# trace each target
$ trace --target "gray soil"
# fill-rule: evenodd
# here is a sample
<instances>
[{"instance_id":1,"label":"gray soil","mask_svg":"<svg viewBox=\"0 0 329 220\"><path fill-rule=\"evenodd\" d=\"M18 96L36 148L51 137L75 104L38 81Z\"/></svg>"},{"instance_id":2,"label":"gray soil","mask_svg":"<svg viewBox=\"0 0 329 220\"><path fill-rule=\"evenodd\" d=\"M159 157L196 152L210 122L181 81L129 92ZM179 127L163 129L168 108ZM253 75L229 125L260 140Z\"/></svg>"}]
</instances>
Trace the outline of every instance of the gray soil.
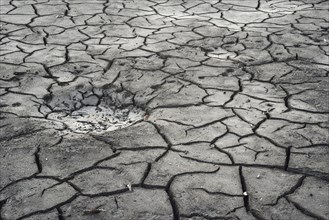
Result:
<instances>
[{"instance_id":1,"label":"gray soil","mask_svg":"<svg viewBox=\"0 0 329 220\"><path fill-rule=\"evenodd\" d=\"M0 0L0 219L53 220L126 220L130 219L187 220L223 219L228 220L329 220L329 100L328 95L329 57L328 16L329 2L324 0L133 0Z\"/></svg>"}]
</instances>

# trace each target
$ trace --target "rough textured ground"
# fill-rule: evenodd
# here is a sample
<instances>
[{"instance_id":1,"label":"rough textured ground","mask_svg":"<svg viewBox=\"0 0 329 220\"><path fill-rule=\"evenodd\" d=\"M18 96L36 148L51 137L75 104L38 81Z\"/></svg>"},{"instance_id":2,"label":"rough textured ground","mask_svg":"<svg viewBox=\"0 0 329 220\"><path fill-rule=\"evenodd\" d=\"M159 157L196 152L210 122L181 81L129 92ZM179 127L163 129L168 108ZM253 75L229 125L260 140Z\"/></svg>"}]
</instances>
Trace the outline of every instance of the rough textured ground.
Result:
<instances>
[{"instance_id":1,"label":"rough textured ground","mask_svg":"<svg viewBox=\"0 0 329 220\"><path fill-rule=\"evenodd\" d=\"M329 219L329 164L328 115L329 111L328 88L328 14L329 2L324 0L127 0L0 0L1 23L0 28L0 112L0 219L57 219L61 220L90 219L181 219L302 220Z\"/></svg>"}]
</instances>

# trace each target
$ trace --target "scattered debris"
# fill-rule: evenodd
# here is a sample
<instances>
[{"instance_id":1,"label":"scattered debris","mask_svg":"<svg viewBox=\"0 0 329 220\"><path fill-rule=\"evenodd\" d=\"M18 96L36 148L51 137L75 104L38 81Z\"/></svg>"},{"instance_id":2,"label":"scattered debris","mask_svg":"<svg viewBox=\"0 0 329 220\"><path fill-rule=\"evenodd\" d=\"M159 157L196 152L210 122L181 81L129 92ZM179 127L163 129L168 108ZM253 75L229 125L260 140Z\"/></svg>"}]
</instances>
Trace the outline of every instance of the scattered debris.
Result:
<instances>
[{"instance_id":1,"label":"scattered debris","mask_svg":"<svg viewBox=\"0 0 329 220\"><path fill-rule=\"evenodd\" d=\"M101 212L105 212L107 210L101 209L98 207L95 208L90 210L86 210L84 211L84 215L90 215L97 214Z\"/></svg>"},{"instance_id":2,"label":"scattered debris","mask_svg":"<svg viewBox=\"0 0 329 220\"><path fill-rule=\"evenodd\" d=\"M147 121L149 119L150 115L148 114L144 115L144 119L143 117L144 121Z\"/></svg>"},{"instance_id":3,"label":"scattered debris","mask_svg":"<svg viewBox=\"0 0 329 220\"><path fill-rule=\"evenodd\" d=\"M132 187L130 183L126 185L130 192L131 190L132 192Z\"/></svg>"}]
</instances>

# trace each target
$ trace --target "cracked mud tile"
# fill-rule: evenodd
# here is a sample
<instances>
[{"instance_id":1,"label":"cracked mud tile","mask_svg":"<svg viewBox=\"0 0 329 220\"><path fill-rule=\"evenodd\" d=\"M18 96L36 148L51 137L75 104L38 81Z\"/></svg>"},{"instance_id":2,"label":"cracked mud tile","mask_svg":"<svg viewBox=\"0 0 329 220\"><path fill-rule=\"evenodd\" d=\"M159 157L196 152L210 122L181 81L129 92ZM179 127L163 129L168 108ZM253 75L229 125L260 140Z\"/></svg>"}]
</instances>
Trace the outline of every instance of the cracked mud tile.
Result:
<instances>
[{"instance_id":1,"label":"cracked mud tile","mask_svg":"<svg viewBox=\"0 0 329 220\"><path fill-rule=\"evenodd\" d=\"M25 57L29 54L37 50L43 49L44 47L44 45L31 45L21 41L19 42L15 41L12 38L16 38L13 36L10 38L13 40L11 41L9 40L3 41L1 45L0 44L0 48L2 52L1 56L9 55L15 52L21 52L25 54ZM8 60L7 59L3 59L6 60L8 63Z\"/></svg>"},{"instance_id":2,"label":"cracked mud tile","mask_svg":"<svg viewBox=\"0 0 329 220\"><path fill-rule=\"evenodd\" d=\"M125 71L132 71L132 67L134 64L134 60L132 59L127 59L121 58L123 59L116 59L114 60L106 59L102 61L106 61L107 65L107 66L104 71L104 78L108 79L109 82L113 83L118 79L121 74L121 72L125 73Z\"/></svg>"},{"instance_id":3,"label":"cracked mud tile","mask_svg":"<svg viewBox=\"0 0 329 220\"><path fill-rule=\"evenodd\" d=\"M328 63L328 57L329 57L326 53L325 55L324 52L319 46L305 46L305 48L299 48L301 47L293 48L295 47L290 48L291 53L296 54L298 54L298 58L302 60L312 60L317 63L319 63L325 65Z\"/></svg>"},{"instance_id":4,"label":"cracked mud tile","mask_svg":"<svg viewBox=\"0 0 329 220\"><path fill-rule=\"evenodd\" d=\"M34 31L30 29L25 27L14 31L10 33L8 33L8 38L10 38L14 44L16 43L21 48L20 51L29 52L29 56L34 52L38 51L42 49L45 49L45 44L44 40L45 38L45 34L40 30L34 30ZM5 38L5 40L10 40L6 38ZM16 49L18 49L17 46Z\"/></svg>"},{"instance_id":5,"label":"cracked mud tile","mask_svg":"<svg viewBox=\"0 0 329 220\"><path fill-rule=\"evenodd\" d=\"M199 48L195 48L184 46L181 47L175 50L169 50L164 52L160 52L161 57L162 56L165 56L183 58L188 58L193 61L197 61L199 62L207 59L204 52L200 49Z\"/></svg>"},{"instance_id":6,"label":"cracked mud tile","mask_svg":"<svg viewBox=\"0 0 329 220\"><path fill-rule=\"evenodd\" d=\"M41 16L34 19L33 18L33 22L29 24L31 27L40 26L47 26L50 24L54 25L55 26L66 28L71 28L75 26L74 22L67 16L58 16L53 14L51 15L45 15L41 17Z\"/></svg>"},{"instance_id":7,"label":"cracked mud tile","mask_svg":"<svg viewBox=\"0 0 329 220\"><path fill-rule=\"evenodd\" d=\"M127 23L133 26L140 28L138 33L143 33L143 35L142 36L151 34L159 28L169 26L164 23L160 21L162 20L158 18L157 20L149 21L144 15L143 17L139 16L138 17L130 18L128 22ZM150 22L156 23L157 27L150 27ZM147 34L148 33L150 34Z\"/></svg>"},{"instance_id":8,"label":"cracked mud tile","mask_svg":"<svg viewBox=\"0 0 329 220\"><path fill-rule=\"evenodd\" d=\"M146 71L133 69L132 70L122 71L118 74L116 80L114 84L122 84L122 86L126 88L130 91L138 93L140 97L146 96L150 93L158 93L156 85L162 85L164 82L164 78L168 76L168 75L163 72L159 70L150 70ZM140 61L136 61L138 62L134 65L141 65ZM136 68L136 66L133 67Z\"/></svg>"},{"instance_id":9,"label":"cracked mud tile","mask_svg":"<svg viewBox=\"0 0 329 220\"><path fill-rule=\"evenodd\" d=\"M329 205L327 204L328 198L329 186L327 181L321 180L311 177L307 177L303 182L303 183L294 193L287 196L289 201L299 210L308 216L318 219L327 219L329 215L328 209Z\"/></svg>"},{"instance_id":10,"label":"cracked mud tile","mask_svg":"<svg viewBox=\"0 0 329 220\"><path fill-rule=\"evenodd\" d=\"M102 30L104 30L104 34L109 37L117 37L130 38L135 37L135 34L134 34L132 29L126 24L119 24L115 25L107 25L102 27Z\"/></svg>"},{"instance_id":11,"label":"cracked mud tile","mask_svg":"<svg viewBox=\"0 0 329 220\"><path fill-rule=\"evenodd\" d=\"M104 5L100 2L85 2L87 3L79 4L70 4L70 10L69 15L71 16L75 16L83 14L91 14L89 15L99 14L103 12Z\"/></svg>"},{"instance_id":12,"label":"cracked mud tile","mask_svg":"<svg viewBox=\"0 0 329 220\"><path fill-rule=\"evenodd\" d=\"M235 115L236 115L242 120L252 125L253 125L253 130L255 125L260 125L259 123L265 120L268 116L267 114L262 111L257 109L258 108L246 108L248 109L240 108L235 108L234 111Z\"/></svg>"},{"instance_id":13,"label":"cracked mud tile","mask_svg":"<svg viewBox=\"0 0 329 220\"><path fill-rule=\"evenodd\" d=\"M208 97L207 95L204 99L204 102L207 103L207 106L222 106L230 100L233 94L233 92L229 91L223 91L215 89L207 89Z\"/></svg>"},{"instance_id":14,"label":"cracked mud tile","mask_svg":"<svg viewBox=\"0 0 329 220\"><path fill-rule=\"evenodd\" d=\"M271 41L277 44L282 45L288 46L301 45L311 45L309 44L318 45L326 45L326 42L322 40L323 41L315 41L311 38L298 33L283 33L285 34L277 35L272 35L271 37ZM313 47L311 46L310 46L311 48Z\"/></svg>"},{"instance_id":15,"label":"cracked mud tile","mask_svg":"<svg viewBox=\"0 0 329 220\"><path fill-rule=\"evenodd\" d=\"M0 154L1 160L0 166L1 172L0 189L1 189L8 184L19 179L31 176L39 171L35 163L34 152L35 150L27 148L21 148L23 149L7 147L4 143L0 142L2 146L2 149ZM16 162L19 161L19 163Z\"/></svg>"},{"instance_id":16,"label":"cracked mud tile","mask_svg":"<svg viewBox=\"0 0 329 220\"><path fill-rule=\"evenodd\" d=\"M62 178L70 176L72 173L91 167L95 163L105 158L109 158L114 154L111 146L105 143L98 141L93 138L89 136L76 134L70 134L63 137L59 144L46 146L41 148L39 153L40 157L40 161L43 167L41 175L54 176Z\"/></svg>"},{"instance_id":17,"label":"cracked mud tile","mask_svg":"<svg viewBox=\"0 0 329 220\"><path fill-rule=\"evenodd\" d=\"M193 32L185 31L187 32L183 32L173 33L174 38L168 40L169 42L180 45L186 45L189 41L194 40L200 39L203 37Z\"/></svg>"},{"instance_id":18,"label":"cracked mud tile","mask_svg":"<svg viewBox=\"0 0 329 220\"><path fill-rule=\"evenodd\" d=\"M16 5L15 9L10 11L10 14L16 15L14 14L19 14L34 15L35 13L33 9L32 5Z\"/></svg>"},{"instance_id":19,"label":"cracked mud tile","mask_svg":"<svg viewBox=\"0 0 329 220\"><path fill-rule=\"evenodd\" d=\"M31 22L31 19L35 17L35 15L22 15L18 14L14 16L13 15L3 14L1 16L1 20L8 23L20 25L21 24L27 24Z\"/></svg>"},{"instance_id":20,"label":"cracked mud tile","mask_svg":"<svg viewBox=\"0 0 329 220\"><path fill-rule=\"evenodd\" d=\"M142 57L141 58L137 58L134 60L135 62L133 66L133 68L141 70L158 70L162 68L163 66L164 60L159 57L160 56L153 55L151 56L146 58ZM146 72L145 74L147 74Z\"/></svg>"},{"instance_id":21,"label":"cracked mud tile","mask_svg":"<svg viewBox=\"0 0 329 220\"><path fill-rule=\"evenodd\" d=\"M323 76L322 73L317 76L313 76L310 72L308 77L305 77L306 72L295 71L297 72L292 72L291 76L283 78L282 81L279 81L280 86L285 92L287 96L285 101L290 105L293 103L294 107L290 106L290 108L295 109L299 111L303 111L317 114L322 113L327 113L327 104L319 101L310 100L307 94L314 95L318 95L321 97L326 96L327 91L326 90L326 86L328 83L328 77ZM296 76L300 75L300 79L296 80Z\"/></svg>"},{"instance_id":22,"label":"cracked mud tile","mask_svg":"<svg viewBox=\"0 0 329 220\"><path fill-rule=\"evenodd\" d=\"M154 7L159 14L163 16L184 16L185 13L184 12L183 13L184 9L181 5L157 5L159 6L154 6Z\"/></svg>"},{"instance_id":23,"label":"cracked mud tile","mask_svg":"<svg viewBox=\"0 0 329 220\"><path fill-rule=\"evenodd\" d=\"M113 51L108 51L108 50L103 54L105 55L94 56L98 58L111 59L111 60L117 58L134 57L146 57L150 56L154 54L154 52L150 52L145 50L137 49L136 49L129 51L124 51L120 49L117 49Z\"/></svg>"},{"instance_id":24,"label":"cracked mud tile","mask_svg":"<svg viewBox=\"0 0 329 220\"><path fill-rule=\"evenodd\" d=\"M204 125L214 123L220 120L224 120L225 118L233 116L232 110L226 109L221 109L213 107L209 107L205 105L198 106L189 106L178 108L159 108L152 111L149 119L150 121L167 120L168 122L179 123L195 127L200 127ZM204 114L205 111L208 114Z\"/></svg>"},{"instance_id":25,"label":"cracked mud tile","mask_svg":"<svg viewBox=\"0 0 329 220\"><path fill-rule=\"evenodd\" d=\"M159 120L155 122L163 132L174 145L185 144L197 142L211 142L215 140L220 136L226 133L227 129L225 125L221 122L216 121L214 122L196 127L189 125L185 125L178 122L172 121Z\"/></svg>"},{"instance_id":26,"label":"cracked mud tile","mask_svg":"<svg viewBox=\"0 0 329 220\"><path fill-rule=\"evenodd\" d=\"M310 172L320 172L324 174L329 180L329 171L328 166L329 156L329 152L328 146L322 145L324 146L318 145L320 146L313 146L315 147L310 146L309 148L301 148L297 149L293 148L291 150L291 154L290 158L289 167L293 170L295 169L305 173Z\"/></svg>"},{"instance_id":27,"label":"cracked mud tile","mask_svg":"<svg viewBox=\"0 0 329 220\"><path fill-rule=\"evenodd\" d=\"M223 17L229 21L233 22L234 23L243 23L245 24L255 22L260 22L265 19L268 18L268 15L269 14L258 11L247 12L241 11L237 11L229 10L231 11L227 11L223 12Z\"/></svg>"},{"instance_id":28,"label":"cracked mud tile","mask_svg":"<svg viewBox=\"0 0 329 220\"><path fill-rule=\"evenodd\" d=\"M281 88L266 82L249 82L243 81L242 85L243 89L242 93L248 96L259 100L263 100L265 102L274 103L278 103L282 102L282 101L286 95L286 94Z\"/></svg>"},{"instance_id":29,"label":"cracked mud tile","mask_svg":"<svg viewBox=\"0 0 329 220\"><path fill-rule=\"evenodd\" d=\"M145 184L165 186L167 183L173 176L181 173L190 172L205 171L203 172L215 170L218 166L210 164L201 163L190 160L183 158L177 153L169 151L165 156L152 165L152 168L150 172L145 181Z\"/></svg>"},{"instance_id":30,"label":"cracked mud tile","mask_svg":"<svg viewBox=\"0 0 329 220\"><path fill-rule=\"evenodd\" d=\"M49 85L54 82L52 79L49 79L44 76L26 76L22 77L19 79L20 86L15 87L8 90L14 92L12 93L21 94L30 94L31 98L35 96L34 100L38 102L39 102L38 98L39 99L43 98L47 93L48 95L48 85Z\"/></svg>"},{"instance_id":31,"label":"cracked mud tile","mask_svg":"<svg viewBox=\"0 0 329 220\"><path fill-rule=\"evenodd\" d=\"M313 114L309 112L305 112L296 110L292 110L288 112L281 112L283 113L275 112L271 112L271 114L270 114L273 119L280 120L297 123L300 124L300 123L307 124L319 124L320 126L325 125L328 121L328 115L324 113L325 114ZM327 126L323 126L323 128L325 127Z\"/></svg>"},{"instance_id":32,"label":"cracked mud tile","mask_svg":"<svg viewBox=\"0 0 329 220\"><path fill-rule=\"evenodd\" d=\"M237 219L239 214L235 213L238 209L243 208L243 198L238 169L237 167L229 167L221 166L218 171L210 173L187 173L176 177L171 184L170 189L173 195L173 199L176 201L180 216L193 218L198 216L207 218L230 219ZM247 213L245 217L249 215Z\"/></svg>"},{"instance_id":33,"label":"cracked mud tile","mask_svg":"<svg viewBox=\"0 0 329 220\"><path fill-rule=\"evenodd\" d=\"M262 215L259 215L255 214L258 211L254 211L253 210L254 214L258 216L258 218L261 216L265 219L278 220L284 218L288 220L300 219L303 220L313 220L317 219L306 215L302 212L295 208L293 204L288 201L284 198L281 198L276 205L271 206L267 206L267 208L263 210L262 211ZM265 217L264 218L263 216L267 216Z\"/></svg>"},{"instance_id":34,"label":"cracked mud tile","mask_svg":"<svg viewBox=\"0 0 329 220\"><path fill-rule=\"evenodd\" d=\"M126 51L135 50L142 47L144 44L144 38L142 37L135 37L132 39L118 39L116 43L120 43L120 48ZM104 39L105 41L105 38L103 38L102 41L102 43ZM153 64L149 63L151 64L149 65L155 65ZM137 36L139 36L138 34Z\"/></svg>"},{"instance_id":35,"label":"cracked mud tile","mask_svg":"<svg viewBox=\"0 0 329 220\"><path fill-rule=\"evenodd\" d=\"M33 63L24 63L24 65L11 64L7 63L1 63L0 68L2 72L0 76L1 79L15 82L16 81L20 81L21 79L25 79L26 75L28 76L35 77L40 76L45 77L48 75L44 68L41 64Z\"/></svg>"},{"instance_id":36,"label":"cracked mud tile","mask_svg":"<svg viewBox=\"0 0 329 220\"><path fill-rule=\"evenodd\" d=\"M195 159L201 162L203 162L208 163L206 162L217 164L215 163L224 164L231 164L232 162L227 154L224 153L213 147L211 144L207 143L196 143L194 144L190 144L178 145L172 146L172 150L175 151L175 150L180 152L177 153L183 157Z\"/></svg>"},{"instance_id":37,"label":"cracked mud tile","mask_svg":"<svg viewBox=\"0 0 329 220\"><path fill-rule=\"evenodd\" d=\"M41 63L45 65L45 66L49 67L60 64L65 62L65 49L64 47L56 46L51 46L41 50L37 51L32 54L25 59L26 62L35 62L37 59L38 63Z\"/></svg>"},{"instance_id":38,"label":"cracked mud tile","mask_svg":"<svg viewBox=\"0 0 329 220\"><path fill-rule=\"evenodd\" d=\"M292 59L296 58L296 54L295 56L291 53L289 53L287 49L282 45L277 45L273 44L268 47L268 51L270 55L273 59L273 61L283 61Z\"/></svg>"},{"instance_id":39,"label":"cracked mud tile","mask_svg":"<svg viewBox=\"0 0 329 220\"><path fill-rule=\"evenodd\" d=\"M273 61L273 59L268 51L264 50L254 49L245 49L244 51L238 52L240 53L236 56L231 56L232 60L239 61L248 65L255 65L263 63L268 63L272 61Z\"/></svg>"},{"instance_id":40,"label":"cracked mud tile","mask_svg":"<svg viewBox=\"0 0 329 220\"><path fill-rule=\"evenodd\" d=\"M3 63L5 62L10 63L23 63L25 59L28 55L24 53L20 52L16 51L18 52L12 52L5 54L6 53L2 54L1 54L0 58L0 62Z\"/></svg>"},{"instance_id":41,"label":"cracked mud tile","mask_svg":"<svg viewBox=\"0 0 329 220\"><path fill-rule=\"evenodd\" d=\"M159 147L156 149L152 149L156 147L144 147L146 148L136 149L126 149L128 150L122 149L119 153L119 155L110 159L99 162L97 162L98 167L99 166L114 167L118 167L118 169L122 166L132 164L149 163L149 164L154 162L167 151L167 148L163 147Z\"/></svg>"},{"instance_id":42,"label":"cracked mud tile","mask_svg":"<svg viewBox=\"0 0 329 220\"><path fill-rule=\"evenodd\" d=\"M49 69L49 70L51 74L58 82L63 83L67 82L68 83L72 81L77 77L87 77L98 72L102 72L103 74L103 67L99 65L94 63L76 62L69 62L71 63L67 63L59 65L54 66L50 68Z\"/></svg>"},{"instance_id":43,"label":"cracked mud tile","mask_svg":"<svg viewBox=\"0 0 329 220\"><path fill-rule=\"evenodd\" d=\"M270 44L269 40L265 37L264 36L265 34L261 32L260 33L250 32L246 32L247 36L239 41L240 42L243 44L246 49L257 49L261 51L265 49L270 46Z\"/></svg>"},{"instance_id":44,"label":"cracked mud tile","mask_svg":"<svg viewBox=\"0 0 329 220\"><path fill-rule=\"evenodd\" d=\"M272 119L266 121L260 125L259 129L257 129L257 133L272 140L273 140L282 146L288 147L290 146L299 147L317 145L328 145L329 138L328 135L328 128L323 128L315 124L302 124L304 123L299 124L287 121L279 120L270 120Z\"/></svg>"},{"instance_id":45,"label":"cracked mud tile","mask_svg":"<svg viewBox=\"0 0 329 220\"><path fill-rule=\"evenodd\" d=\"M142 122L132 126L118 130L107 133L99 134L92 135L97 139L105 142L113 146L115 149L120 150L120 148L129 149L136 149L146 147L167 147L167 143L163 139L158 133L154 126L151 123Z\"/></svg>"},{"instance_id":46,"label":"cracked mud tile","mask_svg":"<svg viewBox=\"0 0 329 220\"><path fill-rule=\"evenodd\" d=\"M100 62L98 63L96 62L95 61L96 57L95 57L91 54L85 51L71 50L66 49L65 54L66 61L74 62L79 63L79 62L84 63L94 63L99 66L103 63ZM98 72L96 71L95 71L96 73ZM91 75L92 77L91 73L89 76Z\"/></svg>"},{"instance_id":47,"label":"cracked mud tile","mask_svg":"<svg viewBox=\"0 0 329 220\"><path fill-rule=\"evenodd\" d=\"M0 188L1 188L16 181L35 175L40 172L39 155L40 149L44 147L53 145L57 143L60 139L58 132L53 130L41 131L33 131L19 134L10 139L4 140L0 142L1 147L1 155L2 161L0 164L1 169L2 169L1 173Z\"/></svg>"},{"instance_id":48,"label":"cracked mud tile","mask_svg":"<svg viewBox=\"0 0 329 220\"><path fill-rule=\"evenodd\" d=\"M15 184L7 188L0 193L0 200L6 199L6 203L4 205L2 209L2 216L6 219L17 219L30 216L36 213L41 212L52 209L59 204L64 203L73 198L76 192L73 188L66 183L62 183L47 190L44 190L57 183L57 181L50 179L33 179L29 180L25 180Z\"/></svg>"},{"instance_id":49,"label":"cracked mud tile","mask_svg":"<svg viewBox=\"0 0 329 220\"><path fill-rule=\"evenodd\" d=\"M87 40L88 38L86 35L82 34L77 30L79 29L68 29L61 33L59 33L55 35L49 35L47 38L47 43L51 45L69 45L75 43L81 42Z\"/></svg>"},{"instance_id":50,"label":"cracked mud tile","mask_svg":"<svg viewBox=\"0 0 329 220\"><path fill-rule=\"evenodd\" d=\"M116 191L124 192L129 191L128 184L133 188L142 182L144 174L147 168L147 162L133 164L123 165L116 167L95 167L80 174L75 175L71 182L75 185L80 189L82 194L87 195L95 196L100 195L107 195L107 194L111 195L111 192Z\"/></svg>"},{"instance_id":51,"label":"cracked mud tile","mask_svg":"<svg viewBox=\"0 0 329 220\"><path fill-rule=\"evenodd\" d=\"M16 69L20 69L21 68L20 65L8 64L1 63L1 65L0 67L3 72L0 76L1 78L1 80L12 81L14 79L16 79L16 77L15 77L17 73L16 74ZM5 87L3 86L5 85L1 84L2 87ZM17 71L19 75L19 73L21 71ZM4 83L3 81L2 83Z\"/></svg>"},{"instance_id":52,"label":"cracked mud tile","mask_svg":"<svg viewBox=\"0 0 329 220\"><path fill-rule=\"evenodd\" d=\"M182 72L189 67L197 66L201 64L200 63L196 61L193 61L188 59L178 58L166 57L165 63L165 67L162 68L163 71L173 74L177 74Z\"/></svg>"},{"instance_id":53,"label":"cracked mud tile","mask_svg":"<svg viewBox=\"0 0 329 220\"><path fill-rule=\"evenodd\" d=\"M188 68L186 72L176 75L180 78L184 80L189 80L199 85L203 88L214 88L222 90L235 91L239 91L239 79L235 76L243 75L244 73L240 71L236 71L230 68L219 68L202 66L200 67L194 67Z\"/></svg>"},{"instance_id":54,"label":"cracked mud tile","mask_svg":"<svg viewBox=\"0 0 329 220\"><path fill-rule=\"evenodd\" d=\"M256 97L250 96L246 94L241 94L239 93L231 98L231 100L225 104L225 107L229 107L239 109L256 109L263 112L270 112L274 111L275 112L281 113L287 110L287 108L283 100L276 102L267 101L266 99L260 99Z\"/></svg>"},{"instance_id":55,"label":"cracked mud tile","mask_svg":"<svg viewBox=\"0 0 329 220\"><path fill-rule=\"evenodd\" d=\"M290 100L290 104L292 108L311 112L328 113L329 111L329 104L326 100L329 94L329 92L327 91L323 91L309 90L302 93L296 94L298 95L293 95ZM312 97L319 97L316 99L310 97Z\"/></svg>"},{"instance_id":56,"label":"cracked mud tile","mask_svg":"<svg viewBox=\"0 0 329 220\"><path fill-rule=\"evenodd\" d=\"M9 145L13 138L23 137L20 141L24 142L24 135L31 135L29 140L34 144L31 144L35 146L39 143L45 144L49 140L42 140L45 136L49 135L46 133L45 135L35 136L36 137L33 141L33 134L45 130L50 130L54 129L61 130L65 127L61 124L56 122L39 119L20 118L6 115L4 114L0 114L1 117L5 117L0 121L7 126L0 127L0 140L8 141ZM53 143L53 138L50 138L50 143ZM41 138L39 140L39 137L43 137Z\"/></svg>"},{"instance_id":57,"label":"cracked mud tile","mask_svg":"<svg viewBox=\"0 0 329 220\"><path fill-rule=\"evenodd\" d=\"M261 164L267 166L282 166L285 164L286 156L286 150L278 147L273 144L267 140L263 138L258 137L254 135L245 137L239 137L235 135L225 135L216 141L215 144L217 146L221 149L229 154L237 164Z\"/></svg>"},{"instance_id":58,"label":"cracked mud tile","mask_svg":"<svg viewBox=\"0 0 329 220\"><path fill-rule=\"evenodd\" d=\"M60 14L64 14L66 9L67 9L66 4L65 6L64 2L59 3L61 4L36 4L34 5L40 15L49 15Z\"/></svg>"},{"instance_id":59,"label":"cracked mud tile","mask_svg":"<svg viewBox=\"0 0 329 220\"><path fill-rule=\"evenodd\" d=\"M81 196L69 204L63 206L63 217L68 220L72 219L90 220L95 219L112 219L116 220L123 219L155 219L159 220L172 219L172 208L170 204L168 196L164 190L150 189L134 188L132 192L121 193L108 196L101 196L93 198L85 197ZM93 213L92 214L91 210L100 210Z\"/></svg>"},{"instance_id":60,"label":"cracked mud tile","mask_svg":"<svg viewBox=\"0 0 329 220\"><path fill-rule=\"evenodd\" d=\"M228 130L233 133L236 133L243 136L245 135L249 135L253 134L253 127L255 126L243 120L236 116L228 118L224 120L223 119L223 124L226 125Z\"/></svg>"},{"instance_id":61,"label":"cracked mud tile","mask_svg":"<svg viewBox=\"0 0 329 220\"><path fill-rule=\"evenodd\" d=\"M244 178L245 178L251 212L257 217L258 216L262 219L295 219L296 216L299 216L303 219L313 219L309 218L289 204L289 202L285 201L284 197L294 192L295 188L299 187L302 177L301 175L291 174L286 172L273 169L263 168L242 168Z\"/></svg>"},{"instance_id":62,"label":"cracked mud tile","mask_svg":"<svg viewBox=\"0 0 329 220\"><path fill-rule=\"evenodd\" d=\"M212 25L210 26L206 26L198 27L192 30L196 33L201 35L205 37L210 37L214 38L219 37L223 37L229 34L230 33L227 28L219 27Z\"/></svg>"},{"instance_id":63,"label":"cracked mud tile","mask_svg":"<svg viewBox=\"0 0 329 220\"><path fill-rule=\"evenodd\" d=\"M1 27L0 32L4 37L7 33L8 34L12 32L21 30L27 27L24 26L26 25L19 25L8 23L4 21L1 21Z\"/></svg>"},{"instance_id":64,"label":"cracked mud tile","mask_svg":"<svg viewBox=\"0 0 329 220\"><path fill-rule=\"evenodd\" d=\"M147 51L150 51L158 53L159 52L170 51L170 50L174 51L180 47L180 46L170 43L166 41L164 42L160 42L152 44L147 44L147 46L142 46L141 48Z\"/></svg>"},{"instance_id":65,"label":"cracked mud tile","mask_svg":"<svg viewBox=\"0 0 329 220\"><path fill-rule=\"evenodd\" d=\"M3 103L7 103L6 106L5 106L0 109L4 112L9 112L15 115L25 117L36 117L43 118L43 114L42 114L38 111L38 107L39 107L38 101L34 96L27 94L18 94L10 92L0 97L0 102Z\"/></svg>"},{"instance_id":66,"label":"cracked mud tile","mask_svg":"<svg viewBox=\"0 0 329 220\"><path fill-rule=\"evenodd\" d=\"M202 102L202 98L206 96L206 92L202 89L195 85L187 85L175 83L176 84L170 83L163 85L157 92L157 93L154 98L150 100L146 105L150 108L159 108L164 107L164 108L168 107L168 108L172 107L185 106L196 104L198 104Z\"/></svg>"}]
</instances>

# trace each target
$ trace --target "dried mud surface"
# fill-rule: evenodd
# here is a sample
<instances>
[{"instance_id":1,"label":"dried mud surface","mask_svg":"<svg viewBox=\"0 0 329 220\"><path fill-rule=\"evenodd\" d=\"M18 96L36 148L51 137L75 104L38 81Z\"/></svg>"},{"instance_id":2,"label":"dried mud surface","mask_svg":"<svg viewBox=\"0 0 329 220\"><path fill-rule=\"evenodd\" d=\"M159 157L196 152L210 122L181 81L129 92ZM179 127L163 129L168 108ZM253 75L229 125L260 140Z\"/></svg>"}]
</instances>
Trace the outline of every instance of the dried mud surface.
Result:
<instances>
[{"instance_id":1,"label":"dried mud surface","mask_svg":"<svg viewBox=\"0 0 329 220\"><path fill-rule=\"evenodd\" d=\"M302 220L329 219L329 145L328 54L329 2L324 0L304 0L298 1L276 0L43 0L0 0L0 220L25 219L29 220L46 219L72 220L81 219L166 219L288 220Z\"/></svg>"}]
</instances>

